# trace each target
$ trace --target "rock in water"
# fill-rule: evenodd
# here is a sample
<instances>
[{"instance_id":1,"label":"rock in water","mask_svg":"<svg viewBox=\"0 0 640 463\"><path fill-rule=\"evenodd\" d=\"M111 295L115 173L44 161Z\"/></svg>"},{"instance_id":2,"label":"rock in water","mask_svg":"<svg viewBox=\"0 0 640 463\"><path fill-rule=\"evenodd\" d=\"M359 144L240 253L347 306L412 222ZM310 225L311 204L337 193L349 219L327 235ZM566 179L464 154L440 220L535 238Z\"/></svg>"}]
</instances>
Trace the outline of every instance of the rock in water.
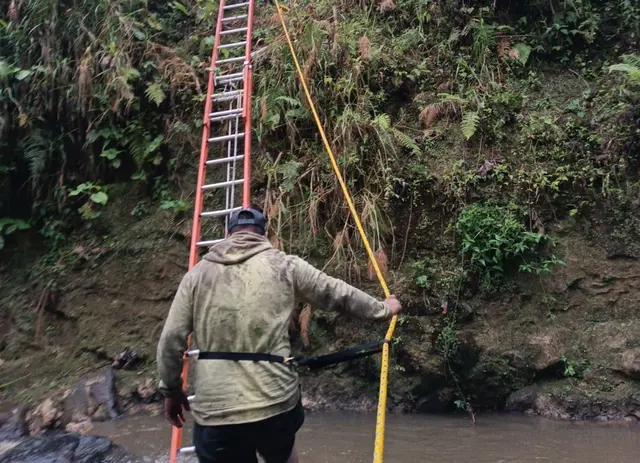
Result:
<instances>
[{"instance_id":1,"label":"rock in water","mask_svg":"<svg viewBox=\"0 0 640 463\"><path fill-rule=\"evenodd\" d=\"M18 439L28 435L28 428L26 420L26 416L27 410L26 406L21 406L8 413L0 414L0 441L11 440Z\"/></svg>"},{"instance_id":2,"label":"rock in water","mask_svg":"<svg viewBox=\"0 0 640 463\"><path fill-rule=\"evenodd\" d=\"M114 370L109 368L95 375L83 378L73 385L69 393L64 400L64 405L63 420L65 424L77 422L82 422L88 419L107 418L113 419L119 416L117 401L116 379Z\"/></svg>"},{"instance_id":3,"label":"rock in water","mask_svg":"<svg viewBox=\"0 0 640 463\"><path fill-rule=\"evenodd\" d=\"M82 436L56 431L49 431L39 437L28 439L10 450L2 456L2 463L97 463L112 462L116 463L133 462L133 458L127 455L121 448L114 446L110 440L104 437Z\"/></svg>"},{"instance_id":4,"label":"rock in water","mask_svg":"<svg viewBox=\"0 0 640 463\"><path fill-rule=\"evenodd\" d=\"M40 437L27 440L10 450L2 456L3 463L74 463L74 458L75 450L78 445L78 437L71 435L55 432L51 432Z\"/></svg>"},{"instance_id":5,"label":"rock in water","mask_svg":"<svg viewBox=\"0 0 640 463\"><path fill-rule=\"evenodd\" d=\"M75 451L74 459L74 463L97 463L102 462L112 446L111 440L101 437L91 437L87 436L85 437L81 437L79 441L78 446Z\"/></svg>"}]
</instances>

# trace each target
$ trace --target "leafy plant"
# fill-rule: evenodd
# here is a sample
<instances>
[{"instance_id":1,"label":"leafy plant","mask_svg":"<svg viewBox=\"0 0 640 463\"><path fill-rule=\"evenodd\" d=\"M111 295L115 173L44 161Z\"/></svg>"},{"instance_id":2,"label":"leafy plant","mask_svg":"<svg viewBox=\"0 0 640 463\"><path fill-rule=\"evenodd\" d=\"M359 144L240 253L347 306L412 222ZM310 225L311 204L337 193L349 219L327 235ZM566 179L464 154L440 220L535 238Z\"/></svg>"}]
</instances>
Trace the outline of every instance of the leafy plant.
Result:
<instances>
[{"instance_id":1,"label":"leafy plant","mask_svg":"<svg viewBox=\"0 0 640 463\"><path fill-rule=\"evenodd\" d=\"M500 279L506 274L508 263L529 260L529 262L519 267L521 271L528 271L541 260L538 246L548 241L548 236L527 230L523 224L516 216L512 208L497 205L476 203L464 209L459 215L455 227L461 252L469 256L470 264L479 269L486 283ZM549 260L543 260L542 267L546 270L560 261L554 257Z\"/></svg>"},{"instance_id":2,"label":"leafy plant","mask_svg":"<svg viewBox=\"0 0 640 463\"><path fill-rule=\"evenodd\" d=\"M92 220L100 216L100 212L96 210L96 206L104 206L108 201L108 195L103 191L103 187L90 182L86 182L77 186L76 188L69 192L69 196L80 196L86 198L86 201L78 210L81 216L85 220Z\"/></svg>"},{"instance_id":3,"label":"leafy plant","mask_svg":"<svg viewBox=\"0 0 640 463\"><path fill-rule=\"evenodd\" d=\"M29 229L30 225L26 222L22 220L18 219L6 218L0 218L0 250L4 249L5 243L5 239L4 237L13 233L16 231Z\"/></svg>"}]
</instances>

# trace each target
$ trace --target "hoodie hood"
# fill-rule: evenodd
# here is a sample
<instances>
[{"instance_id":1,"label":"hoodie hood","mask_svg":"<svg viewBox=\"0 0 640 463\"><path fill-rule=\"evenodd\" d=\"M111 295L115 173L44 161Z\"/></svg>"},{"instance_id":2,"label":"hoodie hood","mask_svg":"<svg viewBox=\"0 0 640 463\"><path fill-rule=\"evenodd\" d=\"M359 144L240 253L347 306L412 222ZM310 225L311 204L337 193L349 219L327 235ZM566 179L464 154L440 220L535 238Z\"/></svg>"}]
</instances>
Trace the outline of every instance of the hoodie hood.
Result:
<instances>
[{"instance_id":1,"label":"hoodie hood","mask_svg":"<svg viewBox=\"0 0 640 463\"><path fill-rule=\"evenodd\" d=\"M264 236L248 232L237 232L232 235L223 241L211 247L209 251L205 256L204 259L209 261L226 265L233 265L243 262L260 253L273 248L268 239Z\"/></svg>"}]
</instances>

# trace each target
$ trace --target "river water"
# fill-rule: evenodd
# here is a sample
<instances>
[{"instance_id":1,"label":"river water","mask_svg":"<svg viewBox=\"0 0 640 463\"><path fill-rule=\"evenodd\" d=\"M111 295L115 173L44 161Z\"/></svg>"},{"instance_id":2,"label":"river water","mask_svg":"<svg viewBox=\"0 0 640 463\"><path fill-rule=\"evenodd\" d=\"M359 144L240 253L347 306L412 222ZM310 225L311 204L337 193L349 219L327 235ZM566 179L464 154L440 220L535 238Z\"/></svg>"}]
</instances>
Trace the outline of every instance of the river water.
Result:
<instances>
[{"instance_id":1,"label":"river water","mask_svg":"<svg viewBox=\"0 0 640 463\"><path fill-rule=\"evenodd\" d=\"M625 463L640 462L640 426L636 424L606 424L590 422L563 422L507 415L479 415L474 426L468 417L439 417L428 415L392 415L387 416L385 461L390 463L449 462L497 463L510 462L572 462ZM376 415L368 413L308 412L305 424L298 434L297 445L301 463L371 463ZM170 426L160 417L140 416L101 424L95 427L94 433L111 437L115 442L149 463L166 463L170 440ZM190 444L192 430L186 426L184 446ZM182 458L180 462L195 463L196 458Z\"/></svg>"}]
</instances>

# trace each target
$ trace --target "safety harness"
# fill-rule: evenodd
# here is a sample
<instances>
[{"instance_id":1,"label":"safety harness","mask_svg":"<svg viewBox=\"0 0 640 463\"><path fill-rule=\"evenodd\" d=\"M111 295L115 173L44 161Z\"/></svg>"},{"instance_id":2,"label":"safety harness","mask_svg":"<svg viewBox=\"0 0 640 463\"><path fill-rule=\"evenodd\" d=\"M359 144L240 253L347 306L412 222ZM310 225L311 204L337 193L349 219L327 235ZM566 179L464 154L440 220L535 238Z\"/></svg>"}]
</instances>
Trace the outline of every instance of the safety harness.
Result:
<instances>
[{"instance_id":1,"label":"safety harness","mask_svg":"<svg viewBox=\"0 0 640 463\"><path fill-rule=\"evenodd\" d=\"M219 352L206 352L200 351L197 356L198 360L220 360L243 361L263 361L275 363L282 363L287 365L304 366L312 370L343 362L349 361L374 354L382 351L382 346L389 341L382 340L363 344L357 345L338 352L318 356L308 357L285 357L271 354L261 353Z\"/></svg>"}]
</instances>

